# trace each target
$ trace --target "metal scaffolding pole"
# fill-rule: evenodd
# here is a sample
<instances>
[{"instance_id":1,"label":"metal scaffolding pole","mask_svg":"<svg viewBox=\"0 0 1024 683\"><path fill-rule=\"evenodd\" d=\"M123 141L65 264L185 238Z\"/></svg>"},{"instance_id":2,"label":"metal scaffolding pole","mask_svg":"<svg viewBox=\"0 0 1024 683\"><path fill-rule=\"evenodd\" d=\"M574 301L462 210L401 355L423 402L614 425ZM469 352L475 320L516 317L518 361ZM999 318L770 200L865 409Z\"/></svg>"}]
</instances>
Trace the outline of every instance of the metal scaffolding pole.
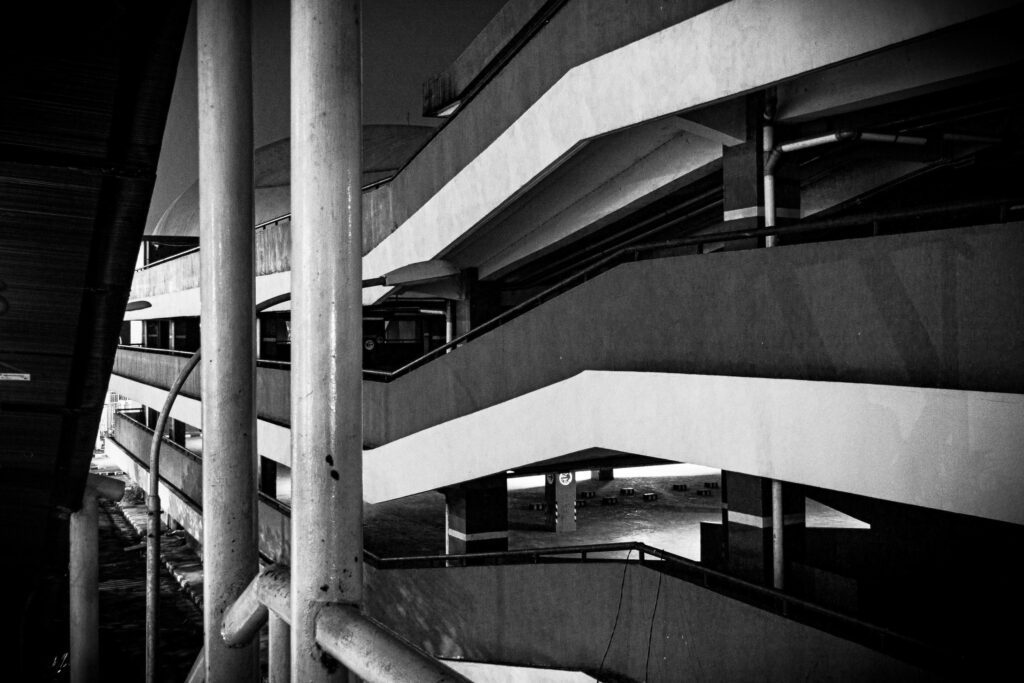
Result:
<instances>
[{"instance_id":1,"label":"metal scaffolding pole","mask_svg":"<svg viewBox=\"0 0 1024 683\"><path fill-rule=\"evenodd\" d=\"M291 21L292 325L291 419L293 478L291 611L292 618L291 669L293 682L344 681L345 671L324 657L316 642L316 616L325 605L336 603L359 607L362 600L362 514L361 345L362 323L361 288L361 82L359 4L358 0L293 0Z\"/></svg>"},{"instance_id":2,"label":"metal scaffolding pole","mask_svg":"<svg viewBox=\"0 0 1024 683\"><path fill-rule=\"evenodd\" d=\"M255 386L252 85L251 80L251 14L248 0L200 0L198 7L199 132L202 355L202 400L204 443L203 504L205 680L251 682L259 678L257 647L227 648L219 634L224 610L231 605L258 571L256 512Z\"/></svg>"}]
</instances>

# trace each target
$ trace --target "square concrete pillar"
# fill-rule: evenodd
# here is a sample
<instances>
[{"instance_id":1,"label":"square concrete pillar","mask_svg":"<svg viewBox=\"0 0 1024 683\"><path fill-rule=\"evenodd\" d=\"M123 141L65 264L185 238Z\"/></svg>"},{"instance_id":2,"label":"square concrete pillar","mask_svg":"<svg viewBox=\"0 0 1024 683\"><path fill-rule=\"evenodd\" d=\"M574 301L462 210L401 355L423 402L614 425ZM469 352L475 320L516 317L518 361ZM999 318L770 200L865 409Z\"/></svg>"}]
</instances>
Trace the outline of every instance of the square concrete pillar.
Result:
<instances>
[{"instance_id":1,"label":"square concrete pillar","mask_svg":"<svg viewBox=\"0 0 1024 683\"><path fill-rule=\"evenodd\" d=\"M454 302L453 336L460 336L479 326L499 314L502 310L498 290L492 285L478 280L475 267L464 270L462 277L462 283L464 298Z\"/></svg>"},{"instance_id":2,"label":"square concrete pillar","mask_svg":"<svg viewBox=\"0 0 1024 683\"><path fill-rule=\"evenodd\" d=\"M446 488L444 492L446 503L446 525L447 529L446 552L450 554L503 551L508 550L508 519L507 480L505 475L495 475Z\"/></svg>"},{"instance_id":3,"label":"square concrete pillar","mask_svg":"<svg viewBox=\"0 0 1024 683\"><path fill-rule=\"evenodd\" d=\"M765 227L765 199L764 176L768 155L765 150L765 98L760 95L751 95L747 100L746 142L723 148L723 231L750 230ZM780 157L781 161L774 166L776 213L775 225L781 226L799 219L799 186L794 168L784 157ZM764 238L729 242L722 246L726 250L764 246ZM772 137L776 146L784 132L775 128Z\"/></svg>"},{"instance_id":4,"label":"square concrete pillar","mask_svg":"<svg viewBox=\"0 0 1024 683\"><path fill-rule=\"evenodd\" d=\"M548 529L557 533L576 530L576 502L577 484L574 472L563 472L561 473L550 473L545 476L545 486L546 520Z\"/></svg>"}]
</instances>

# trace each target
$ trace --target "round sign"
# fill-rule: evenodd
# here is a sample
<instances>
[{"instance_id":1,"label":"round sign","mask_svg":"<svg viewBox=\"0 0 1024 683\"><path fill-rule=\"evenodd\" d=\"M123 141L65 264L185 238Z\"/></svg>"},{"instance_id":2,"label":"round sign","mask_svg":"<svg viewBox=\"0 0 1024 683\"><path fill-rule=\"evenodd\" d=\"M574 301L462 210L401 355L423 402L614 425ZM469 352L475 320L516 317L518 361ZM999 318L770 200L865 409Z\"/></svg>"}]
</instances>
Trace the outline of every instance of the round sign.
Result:
<instances>
[{"instance_id":1,"label":"round sign","mask_svg":"<svg viewBox=\"0 0 1024 683\"><path fill-rule=\"evenodd\" d=\"M364 339L364 349L367 351L372 351L375 347L375 342L373 338Z\"/></svg>"},{"instance_id":2,"label":"round sign","mask_svg":"<svg viewBox=\"0 0 1024 683\"><path fill-rule=\"evenodd\" d=\"M546 480L548 484L553 484L555 480L555 475L553 474L547 474L546 476Z\"/></svg>"},{"instance_id":3,"label":"round sign","mask_svg":"<svg viewBox=\"0 0 1024 683\"><path fill-rule=\"evenodd\" d=\"M573 472L569 472L565 473L559 473L559 482L563 485L568 485L572 483L573 479Z\"/></svg>"}]
</instances>

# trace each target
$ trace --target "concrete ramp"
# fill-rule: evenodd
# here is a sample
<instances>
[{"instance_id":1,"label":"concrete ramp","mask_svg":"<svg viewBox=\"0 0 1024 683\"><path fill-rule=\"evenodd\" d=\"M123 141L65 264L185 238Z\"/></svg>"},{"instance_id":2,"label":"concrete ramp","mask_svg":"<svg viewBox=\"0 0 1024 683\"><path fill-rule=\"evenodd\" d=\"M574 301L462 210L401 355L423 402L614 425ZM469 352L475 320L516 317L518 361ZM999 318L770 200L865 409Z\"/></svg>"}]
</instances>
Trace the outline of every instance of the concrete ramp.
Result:
<instances>
[{"instance_id":1,"label":"concrete ramp","mask_svg":"<svg viewBox=\"0 0 1024 683\"><path fill-rule=\"evenodd\" d=\"M1024 525L1024 508L1016 494L1024 487L1024 464L1017 455L1024 440L1024 395L883 385L665 373L587 371L560 382L365 451L364 492L367 502L380 502L547 460L564 454L597 448L697 464L897 502Z\"/></svg>"}]
</instances>

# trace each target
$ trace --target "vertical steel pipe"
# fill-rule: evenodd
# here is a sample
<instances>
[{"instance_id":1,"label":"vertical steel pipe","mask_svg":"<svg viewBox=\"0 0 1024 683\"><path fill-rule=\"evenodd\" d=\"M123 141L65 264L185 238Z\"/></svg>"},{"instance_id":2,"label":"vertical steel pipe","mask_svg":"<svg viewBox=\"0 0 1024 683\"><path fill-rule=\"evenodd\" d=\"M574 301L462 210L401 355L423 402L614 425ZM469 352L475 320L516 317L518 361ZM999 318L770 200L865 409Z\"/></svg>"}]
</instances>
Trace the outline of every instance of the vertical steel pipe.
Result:
<instances>
[{"instance_id":1,"label":"vertical steel pipe","mask_svg":"<svg viewBox=\"0 0 1024 683\"><path fill-rule=\"evenodd\" d=\"M291 616L291 680L306 683L344 680L344 669L332 665L316 644L316 617L320 609L331 602L357 606L362 602L362 447L361 424L362 309L361 302L361 81L359 6L358 0L293 0L291 17L292 329L291 418L293 478Z\"/></svg>"},{"instance_id":2,"label":"vertical steel pipe","mask_svg":"<svg viewBox=\"0 0 1024 683\"><path fill-rule=\"evenodd\" d=\"M290 683L290 627L287 622L272 611L269 615L268 630L268 683Z\"/></svg>"},{"instance_id":3,"label":"vertical steel pipe","mask_svg":"<svg viewBox=\"0 0 1024 683\"><path fill-rule=\"evenodd\" d=\"M83 498L82 508L71 516L70 529L70 561L69 572L70 594L70 666L72 683L93 683L98 680L98 611L99 607L98 580L98 505L96 495L87 489Z\"/></svg>"},{"instance_id":4,"label":"vertical steel pipe","mask_svg":"<svg viewBox=\"0 0 1024 683\"><path fill-rule=\"evenodd\" d=\"M223 614L258 572L256 512L255 386L252 84L251 79L251 14L248 0L200 0L198 7L198 71L200 199L200 245L203 369L202 401L204 444L203 501L205 679L214 682L259 680L258 649L252 645L229 649L219 637Z\"/></svg>"},{"instance_id":5,"label":"vertical steel pipe","mask_svg":"<svg viewBox=\"0 0 1024 683\"><path fill-rule=\"evenodd\" d=\"M774 130L772 125L764 125L763 130L763 157L765 166L763 176L763 187L765 207L764 216L764 228L774 227L776 222L775 178L771 160L771 155L774 150ZM774 234L765 237L765 246L769 248L776 246L777 238Z\"/></svg>"},{"instance_id":6,"label":"vertical steel pipe","mask_svg":"<svg viewBox=\"0 0 1024 683\"><path fill-rule=\"evenodd\" d=\"M773 479L771 483L772 503L772 547L773 569L773 587L779 590L784 590L784 551L783 547L784 533L783 492L783 485L781 481Z\"/></svg>"},{"instance_id":7,"label":"vertical steel pipe","mask_svg":"<svg viewBox=\"0 0 1024 683\"><path fill-rule=\"evenodd\" d=\"M445 302L445 343L448 344L455 338L455 303L452 299ZM445 353L450 353L452 349L448 349Z\"/></svg>"}]
</instances>

